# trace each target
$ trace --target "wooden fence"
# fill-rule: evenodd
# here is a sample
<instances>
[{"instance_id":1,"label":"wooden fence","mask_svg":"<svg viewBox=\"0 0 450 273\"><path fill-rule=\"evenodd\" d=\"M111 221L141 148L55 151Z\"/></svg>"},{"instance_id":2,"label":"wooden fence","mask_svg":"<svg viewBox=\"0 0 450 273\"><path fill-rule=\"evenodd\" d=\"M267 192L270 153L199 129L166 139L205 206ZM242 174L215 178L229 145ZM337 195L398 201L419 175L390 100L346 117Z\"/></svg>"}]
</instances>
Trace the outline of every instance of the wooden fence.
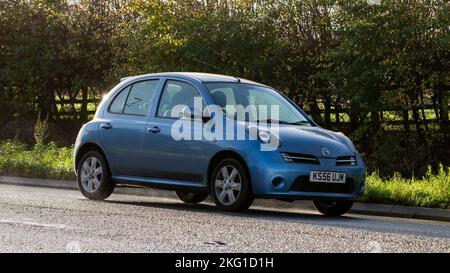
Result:
<instances>
[{"instance_id":1,"label":"wooden fence","mask_svg":"<svg viewBox=\"0 0 450 273\"><path fill-rule=\"evenodd\" d=\"M378 112L378 122L384 125L394 127L404 126L407 124L412 126L418 123L426 128L439 128L439 124L440 120L437 118L438 110L431 105L427 105L421 108L413 110L409 109L389 109ZM85 122L93 118L97 107L101 100L98 98L89 98L87 99L65 99L57 100L53 108L52 117L57 120L62 121L67 120ZM314 112L315 121L326 128L341 129L349 128L354 121L351 119L355 118L352 114L349 109L332 107L327 109L322 107ZM374 120L369 112L366 117L367 121ZM414 111L418 112L419 116L419 121L414 115Z\"/></svg>"},{"instance_id":2,"label":"wooden fence","mask_svg":"<svg viewBox=\"0 0 450 273\"><path fill-rule=\"evenodd\" d=\"M90 98L88 99L62 99L55 101L53 109L51 116L57 120L63 120L80 121L85 122L93 118L98 105L101 100L94 98Z\"/></svg>"}]
</instances>

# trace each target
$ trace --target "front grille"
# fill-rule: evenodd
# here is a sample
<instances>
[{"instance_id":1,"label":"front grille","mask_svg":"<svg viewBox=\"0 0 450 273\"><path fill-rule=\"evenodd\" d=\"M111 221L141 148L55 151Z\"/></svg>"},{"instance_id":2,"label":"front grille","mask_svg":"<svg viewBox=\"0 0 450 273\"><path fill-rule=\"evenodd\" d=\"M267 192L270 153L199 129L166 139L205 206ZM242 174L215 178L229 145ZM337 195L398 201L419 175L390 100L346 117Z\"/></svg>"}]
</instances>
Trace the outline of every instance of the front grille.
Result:
<instances>
[{"instance_id":1,"label":"front grille","mask_svg":"<svg viewBox=\"0 0 450 273\"><path fill-rule=\"evenodd\" d=\"M340 156L342 157L337 157L336 162L336 166L356 166L356 157L354 156Z\"/></svg>"},{"instance_id":2,"label":"front grille","mask_svg":"<svg viewBox=\"0 0 450 273\"><path fill-rule=\"evenodd\" d=\"M318 158L312 155L301 154L297 153L292 153L282 152L281 155L285 161L289 162L302 163L318 165L320 165L320 162Z\"/></svg>"},{"instance_id":3,"label":"front grille","mask_svg":"<svg viewBox=\"0 0 450 273\"><path fill-rule=\"evenodd\" d=\"M298 176L290 188L290 191L311 192L335 193L340 193L349 194L355 192L354 180L351 178L346 178L346 182L343 184L331 183L309 182L309 176Z\"/></svg>"}]
</instances>

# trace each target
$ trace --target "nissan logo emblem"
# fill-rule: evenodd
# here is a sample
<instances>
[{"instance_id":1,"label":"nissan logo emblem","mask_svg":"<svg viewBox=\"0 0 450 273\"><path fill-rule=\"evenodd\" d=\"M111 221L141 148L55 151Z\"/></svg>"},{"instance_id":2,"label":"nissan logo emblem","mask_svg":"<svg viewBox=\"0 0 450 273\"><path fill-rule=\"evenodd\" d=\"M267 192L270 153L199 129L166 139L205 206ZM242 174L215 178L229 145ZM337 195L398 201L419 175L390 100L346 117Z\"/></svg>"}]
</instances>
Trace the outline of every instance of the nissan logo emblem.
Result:
<instances>
[{"instance_id":1,"label":"nissan logo emblem","mask_svg":"<svg viewBox=\"0 0 450 273\"><path fill-rule=\"evenodd\" d=\"M322 148L322 154L326 157L328 157L330 155L330 151L326 148Z\"/></svg>"}]
</instances>

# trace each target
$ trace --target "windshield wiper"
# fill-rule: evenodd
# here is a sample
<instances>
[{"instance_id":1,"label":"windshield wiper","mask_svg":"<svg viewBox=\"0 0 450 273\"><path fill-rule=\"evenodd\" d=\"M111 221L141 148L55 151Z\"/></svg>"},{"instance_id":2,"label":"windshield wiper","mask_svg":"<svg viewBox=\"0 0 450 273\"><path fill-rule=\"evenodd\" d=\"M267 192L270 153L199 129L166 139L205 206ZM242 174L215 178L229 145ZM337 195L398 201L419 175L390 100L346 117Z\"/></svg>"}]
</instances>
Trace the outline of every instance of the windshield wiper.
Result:
<instances>
[{"instance_id":1,"label":"windshield wiper","mask_svg":"<svg viewBox=\"0 0 450 273\"><path fill-rule=\"evenodd\" d=\"M301 125L310 124L310 122L305 120L298 121L294 122L291 122L280 120L266 119L268 120L258 120L255 122L262 123L275 123L289 125Z\"/></svg>"},{"instance_id":2,"label":"windshield wiper","mask_svg":"<svg viewBox=\"0 0 450 273\"><path fill-rule=\"evenodd\" d=\"M306 120L300 120L302 121L290 122L289 122L285 124L294 125L303 125L310 124L308 125L312 124L308 121Z\"/></svg>"},{"instance_id":3,"label":"windshield wiper","mask_svg":"<svg viewBox=\"0 0 450 273\"><path fill-rule=\"evenodd\" d=\"M288 124L288 122L284 121L276 120L272 119L269 119L265 120L256 120L257 123L275 123L284 124Z\"/></svg>"}]
</instances>

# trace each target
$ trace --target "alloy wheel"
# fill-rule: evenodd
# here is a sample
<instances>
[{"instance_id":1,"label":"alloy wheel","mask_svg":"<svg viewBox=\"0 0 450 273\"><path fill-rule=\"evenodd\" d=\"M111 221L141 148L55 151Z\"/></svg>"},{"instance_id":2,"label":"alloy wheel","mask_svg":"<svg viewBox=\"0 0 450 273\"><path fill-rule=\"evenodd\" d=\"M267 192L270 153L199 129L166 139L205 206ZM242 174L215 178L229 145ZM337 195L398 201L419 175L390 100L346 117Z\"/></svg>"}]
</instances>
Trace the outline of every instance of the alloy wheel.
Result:
<instances>
[{"instance_id":1,"label":"alloy wheel","mask_svg":"<svg viewBox=\"0 0 450 273\"><path fill-rule=\"evenodd\" d=\"M215 189L216 195L218 199L222 204L227 205L232 205L238 198L241 191L242 179L237 168L231 165L224 165L217 174L215 180Z\"/></svg>"},{"instance_id":2,"label":"alloy wheel","mask_svg":"<svg viewBox=\"0 0 450 273\"><path fill-rule=\"evenodd\" d=\"M100 186L103 174L103 171L101 163L96 157L88 157L84 162L82 166L81 173L81 183L85 191L91 193L95 192Z\"/></svg>"}]
</instances>

